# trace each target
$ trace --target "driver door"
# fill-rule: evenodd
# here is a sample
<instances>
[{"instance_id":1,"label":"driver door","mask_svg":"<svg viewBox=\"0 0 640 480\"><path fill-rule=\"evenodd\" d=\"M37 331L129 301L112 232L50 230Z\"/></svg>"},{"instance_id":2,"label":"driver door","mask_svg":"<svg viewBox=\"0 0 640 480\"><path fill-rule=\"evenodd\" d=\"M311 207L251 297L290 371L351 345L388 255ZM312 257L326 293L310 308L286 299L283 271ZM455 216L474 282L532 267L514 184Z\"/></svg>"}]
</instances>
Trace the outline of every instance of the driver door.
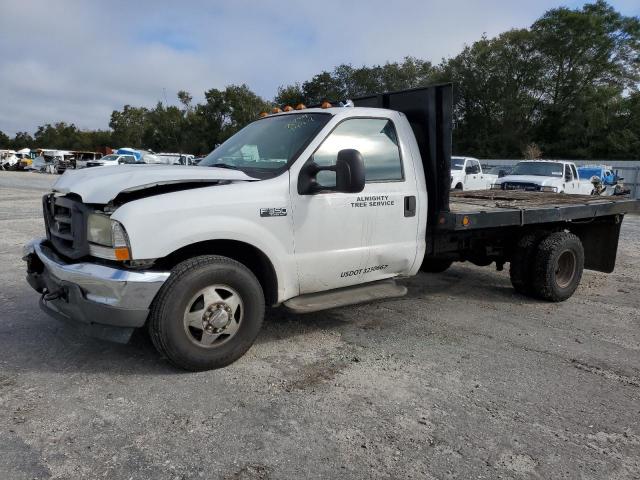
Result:
<instances>
[{"instance_id":1,"label":"driver door","mask_svg":"<svg viewBox=\"0 0 640 480\"><path fill-rule=\"evenodd\" d=\"M357 149L364 159L366 183L361 193L347 193L331 190L335 185L335 172L321 171L315 177L317 183L326 189L310 194L301 194L298 190L298 177L304 170L291 177L290 191L292 199L295 252L301 294L321 291L388 278L408 271L415 261L417 245L418 217L416 212L417 188L410 154L403 155L394 123L390 118L349 118L338 124L308 160L320 166L334 166L339 151L345 149Z\"/></svg>"},{"instance_id":2,"label":"driver door","mask_svg":"<svg viewBox=\"0 0 640 480\"><path fill-rule=\"evenodd\" d=\"M480 166L478 161L470 159L466 161L465 171L466 175L465 182L466 190L478 190L483 188L483 181L481 177L480 170Z\"/></svg>"}]
</instances>

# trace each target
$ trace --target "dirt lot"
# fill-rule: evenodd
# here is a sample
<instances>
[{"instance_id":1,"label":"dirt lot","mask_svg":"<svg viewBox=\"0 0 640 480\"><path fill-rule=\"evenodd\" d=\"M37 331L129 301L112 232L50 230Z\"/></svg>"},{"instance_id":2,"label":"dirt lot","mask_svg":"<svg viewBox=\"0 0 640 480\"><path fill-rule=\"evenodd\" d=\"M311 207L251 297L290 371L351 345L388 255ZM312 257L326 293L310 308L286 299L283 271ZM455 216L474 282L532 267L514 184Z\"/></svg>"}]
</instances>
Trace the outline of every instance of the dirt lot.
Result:
<instances>
[{"instance_id":1,"label":"dirt lot","mask_svg":"<svg viewBox=\"0 0 640 480\"><path fill-rule=\"evenodd\" d=\"M25 282L20 246L31 237L43 234L39 197L55 177L1 172L0 187L0 479L88 478L163 479L439 478L640 478L640 217L625 218L616 273L608 275L587 271L576 296L562 304L543 304L514 294L507 273L461 264L440 275L423 274L407 282L410 293L403 299L297 317L279 310L269 312L259 340L243 359L223 370L194 374L177 371L161 361L144 335L137 335L130 345L114 345L82 337L43 314L37 307L37 295Z\"/></svg>"}]
</instances>

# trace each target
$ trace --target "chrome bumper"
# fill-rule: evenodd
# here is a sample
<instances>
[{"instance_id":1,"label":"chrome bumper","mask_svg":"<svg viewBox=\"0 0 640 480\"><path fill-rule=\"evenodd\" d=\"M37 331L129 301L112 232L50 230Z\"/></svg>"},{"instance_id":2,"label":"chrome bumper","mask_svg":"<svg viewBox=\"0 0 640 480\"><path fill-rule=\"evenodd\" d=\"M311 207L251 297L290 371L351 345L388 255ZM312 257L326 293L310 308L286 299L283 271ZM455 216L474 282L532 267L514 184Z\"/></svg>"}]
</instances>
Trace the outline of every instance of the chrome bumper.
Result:
<instances>
[{"instance_id":1,"label":"chrome bumper","mask_svg":"<svg viewBox=\"0 0 640 480\"><path fill-rule=\"evenodd\" d=\"M45 239L34 239L24 246L24 259L27 263L27 282L42 295L40 307L49 314L59 319L73 321L91 335L118 341L127 341L134 328L143 326L146 321L151 303L158 291L169 276L170 272L136 271L123 270L92 263L66 263L49 247Z\"/></svg>"}]
</instances>

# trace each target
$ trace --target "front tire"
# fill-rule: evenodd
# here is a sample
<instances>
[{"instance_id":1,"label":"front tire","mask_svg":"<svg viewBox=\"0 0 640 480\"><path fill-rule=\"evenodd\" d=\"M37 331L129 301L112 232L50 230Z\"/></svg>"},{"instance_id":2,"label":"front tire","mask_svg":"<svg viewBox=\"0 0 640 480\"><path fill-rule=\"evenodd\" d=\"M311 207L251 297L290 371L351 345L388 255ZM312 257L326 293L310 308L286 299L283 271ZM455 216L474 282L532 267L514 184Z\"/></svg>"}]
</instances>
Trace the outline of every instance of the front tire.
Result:
<instances>
[{"instance_id":1,"label":"front tire","mask_svg":"<svg viewBox=\"0 0 640 480\"><path fill-rule=\"evenodd\" d=\"M265 305L262 287L253 273L244 265L227 257L208 255L191 258L177 265L153 302L149 319L149 330L152 341L157 350L177 367L191 371L200 371L225 367L243 356L256 339L263 321Z\"/></svg>"},{"instance_id":2,"label":"front tire","mask_svg":"<svg viewBox=\"0 0 640 480\"><path fill-rule=\"evenodd\" d=\"M534 265L533 284L533 290L539 298L554 302L564 301L572 296L580 282L584 267L584 251L581 241L576 235L566 232L557 232L551 234L541 241L537 249Z\"/></svg>"}]
</instances>

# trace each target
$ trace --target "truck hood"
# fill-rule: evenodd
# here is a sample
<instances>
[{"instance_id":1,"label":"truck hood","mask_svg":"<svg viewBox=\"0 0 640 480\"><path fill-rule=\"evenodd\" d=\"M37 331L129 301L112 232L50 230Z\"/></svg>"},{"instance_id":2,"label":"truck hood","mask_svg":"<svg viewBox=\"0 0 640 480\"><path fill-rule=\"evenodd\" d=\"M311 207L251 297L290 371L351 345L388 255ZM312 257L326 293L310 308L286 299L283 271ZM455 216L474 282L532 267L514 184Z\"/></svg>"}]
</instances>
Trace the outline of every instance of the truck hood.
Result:
<instances>
[{"instance_id":1,"label":"truck hood","mask_svg":"<svg viewBox=\"0 0 640 480\"><path fill-rule=\"evenodd\" d=\"M501 184L505 182L514 183L530 183L542 186L551 184L555 184L562 181L562 177L550 177L530 175L508 175L498 179L495 183Z\"/></svg>"},{"instance_id":2,"label":"truck hood","mask_svg":"<svg viewBox=\"0 0 640 480\"><path fill-rule=\"evenodd\" d=\"M191 185L195 188L207 184L215 184L221 182L249 181L258 180L240 171L211 167L178 166L168 165L119 165L97 167L75 170L67 170L53 186L53 191L66 194L71 193L79 195L85 203L107 204L121 193L138 191L166 185Z\"/></svg>"}]
</instances>

